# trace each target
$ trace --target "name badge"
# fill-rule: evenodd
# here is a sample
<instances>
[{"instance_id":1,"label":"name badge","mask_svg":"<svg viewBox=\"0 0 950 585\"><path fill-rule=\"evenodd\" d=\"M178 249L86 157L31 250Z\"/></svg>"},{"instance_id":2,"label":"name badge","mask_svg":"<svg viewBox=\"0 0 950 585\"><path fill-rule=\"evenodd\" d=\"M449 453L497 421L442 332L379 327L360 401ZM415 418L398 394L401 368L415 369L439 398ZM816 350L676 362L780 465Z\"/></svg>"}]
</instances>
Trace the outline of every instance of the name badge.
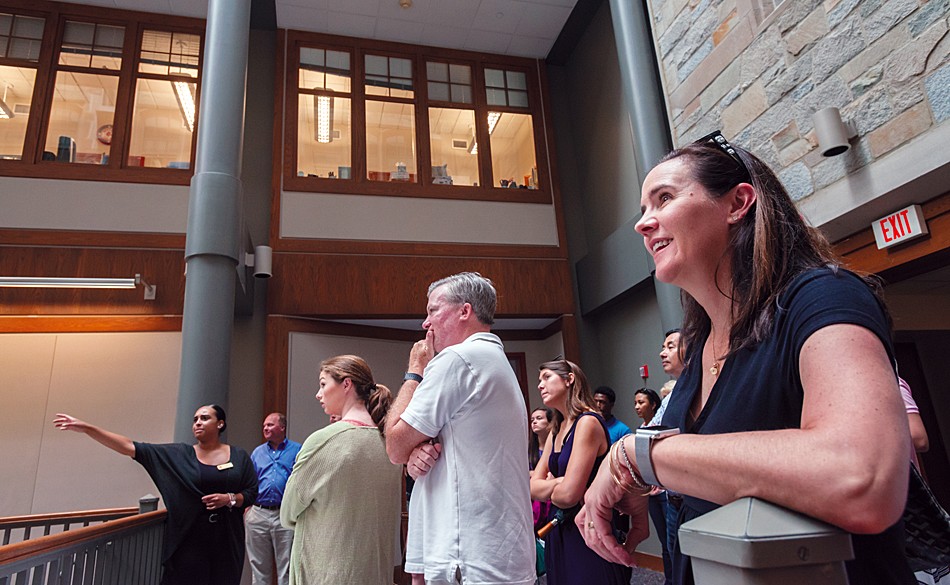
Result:
<instances>
[{"instance_id":1,"label":"name badge","mask_svg":"<svg viewBox=\"0 0 950 585\"><path fill-rule=\"evenodd\" d=\"M216 466L219 471L230 469L234 467L232 462L229 461L229 462L222 464Z\"/></svg>"}]
</instances>

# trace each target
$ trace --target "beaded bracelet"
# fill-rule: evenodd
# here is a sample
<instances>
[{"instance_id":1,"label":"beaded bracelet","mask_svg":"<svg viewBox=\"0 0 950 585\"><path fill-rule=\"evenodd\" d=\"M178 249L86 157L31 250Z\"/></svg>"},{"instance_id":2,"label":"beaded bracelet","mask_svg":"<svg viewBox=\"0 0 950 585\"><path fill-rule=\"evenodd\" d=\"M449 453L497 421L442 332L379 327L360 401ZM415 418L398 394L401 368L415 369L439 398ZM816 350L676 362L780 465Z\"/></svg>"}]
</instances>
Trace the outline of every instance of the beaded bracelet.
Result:
<instances>
[{"instance_id":1,"label":"beaded bracelet","mask_svg":"<svg viewBox=\"0 0 950 585\"><path fill-rule=\"evenodd\" d=\"M642 478L632 465L625 450L624 440L623 438L617 442L620 444L620 450L624 464L631 476L635 485L641 489L652 490L652 486L646 484Z\"/></svg>"},{"instance_id":2,"label":"beaded bracelet","mask_svg":"<svg viewBox=\"0 0 950 585\"><path fill-rule=\"evenodd\" d=\"M617 485L626 493L636 493L638 489L641 495L648 495L652 489L636 477L632 475L634 481L633 485L629 482L625 481L619 458L616 453L617 449L616 443L610 450L608 458L608 468L612 478Z\"/></svg>"}]
</instances>

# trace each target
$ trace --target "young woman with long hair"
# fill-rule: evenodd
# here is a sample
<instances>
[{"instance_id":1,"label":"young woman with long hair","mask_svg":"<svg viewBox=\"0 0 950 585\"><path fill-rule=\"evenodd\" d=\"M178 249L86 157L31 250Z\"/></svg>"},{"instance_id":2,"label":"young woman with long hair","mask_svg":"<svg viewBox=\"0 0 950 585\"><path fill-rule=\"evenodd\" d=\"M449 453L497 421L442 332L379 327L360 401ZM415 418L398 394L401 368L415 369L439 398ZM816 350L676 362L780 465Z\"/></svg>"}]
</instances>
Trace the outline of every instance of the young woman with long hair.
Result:
<instances>
[{"instance_id":1,"label":"young woman with long hair","mask_svg":"<svg viewBox=\"0 0 950 585\"><path fill-rule=\"evenodd\" d=\"M375 382L368 364L357 355L340 355L321 362L317 397L327 414L338 415L341 419L313 433L303 444L286 487L281 507L281 521L287 527L296 530L291 557L290 585L316 584L391 585L394 566L400 563L398 534L401 506L402 467L391 464L386 453L382 434L386 415L392 401L390 389Z\"/></svg>"}]
</instances>

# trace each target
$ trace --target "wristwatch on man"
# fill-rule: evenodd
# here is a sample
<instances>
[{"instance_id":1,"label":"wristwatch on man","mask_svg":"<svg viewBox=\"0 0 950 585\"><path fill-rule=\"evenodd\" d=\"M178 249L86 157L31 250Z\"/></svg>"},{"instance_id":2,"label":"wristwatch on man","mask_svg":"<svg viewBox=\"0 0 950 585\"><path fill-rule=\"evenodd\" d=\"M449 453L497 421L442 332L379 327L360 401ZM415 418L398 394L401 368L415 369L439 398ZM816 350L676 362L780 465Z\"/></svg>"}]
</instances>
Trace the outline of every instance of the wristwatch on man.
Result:
<instances>
[{"instance_id":1,"label":"wristwatch on man","mask_svg":"<svg viewBox=\"0 0 950 585\"><path fill-rule=\"evenodd\" d=\"M679 429L674 427L660 426L654 426L650 427L641 427L636 429L635 436L635 459L641 476L646 484L662 487L657 477L652 464L651 455L652 446L654 442L680 433Z\"/></svg>"}]
</instances>

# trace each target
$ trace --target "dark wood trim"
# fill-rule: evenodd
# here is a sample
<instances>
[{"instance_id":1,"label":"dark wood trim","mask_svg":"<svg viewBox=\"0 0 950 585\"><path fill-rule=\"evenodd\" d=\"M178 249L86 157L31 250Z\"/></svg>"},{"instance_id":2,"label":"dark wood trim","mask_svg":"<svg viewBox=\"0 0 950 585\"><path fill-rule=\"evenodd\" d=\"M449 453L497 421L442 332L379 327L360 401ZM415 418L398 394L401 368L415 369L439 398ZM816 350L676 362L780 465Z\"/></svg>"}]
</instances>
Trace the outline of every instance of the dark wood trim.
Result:
<instances>
[{"instance_id":1,"label":"dark wood trim","mask_svg":"<svg viewBox=\"0 0 950 585\"><path fill-rule=\"evenodd\" d=\"M564 354L565 358L576 363L581 363L582 359L576 320L573 314L561 316L561 326L562 338L564 349Z\"/></svg>"},{"instance_id":2,"label":"dark wood trim","mask_svg":"<svg viewBox=\"0 0 950 585\"><path fill-rule=\"evenodd\" d=\"M82 333L105 332L157 332L180 331L182 327L182 319L181 315L171 316L146 316L129 315L125 316L0 316L0 333Z\"/></svg>"},{"instance_id":3,"label":"dark wood trim","mask_svg":"<svg viewBox=\"0 0 950 585\"><path fill-rule=\"evenodd\" d=\"M20 316L33 315L161 316L182 314L184 294L184 258L181 250L34 246L3 246L0 255L0 274L11 276L93 277L130 277L139 273L150 284L158 286L155 300L145 300L142 288L122 290L112 289L0 288L0 315Z\"/></svg>"},{"instance_id":4,"label":"dark wood trim","mask_svg":"<svg viewBox=\"0 0 950 585\"><path fill-rule=\"evenodd\" d=\"M439 185L428 183L415 182L401 182L397 184L393 182L344 180L285 175L284 180L284 191L361 195L400 196L426 199L431 198L476 201L497 201L518 203L551 204L551 194L544 190L516 189L507 189L481 186ZM359 159L364 170L359 176L365 176L365 162ZM365 144L365 132L361 132L362 139ZM483 173L480 162L479 172L481 177ZM479 138L479 144L483 144L483 139Z\"/></svg>"},{"instance_id":5,"label":"dark wood trim","mask_svg":"<svg viewBox=\"0 0 950 585\"><path fill-rule=\"evenodd\" d=\"M912 262L923 261L927 258L948 253L950 249L950 191L926 202L921 205L929 230L929 234L907 243L882 250L877 249L871 226L833 244L835 251L842 258L848 268L862 272L878 274L888 280L896 281L908 275L903 267Z\"/></svg>"},{"instance_id":6,"label":"dark wood trim","mask_svg":"<svg viewBox=\"0 0 950 585\"><path fill-rule=\"evenodd\" d=\"M522 393L524 402L530 418L530 402L528 394L528 388L527 369L526 356L525 352L504 352L512 366Z\"/></svg>"},{"instance_id":7,"label":"dark wood trim","mask_svg":"<svg viewBox=\"0 0 950 585\"><path fill-rule=\"evenodd\" d=\"M465 271L476 271L493 280L499 292L496 316L501 317L557 317L574 311L570 266L565 258L511 258L326 254L315 255L276 253L273 262L273 277L268 284L267 304L269 314L285 314L328 319L367 318L420 318L424 315L425 293L429 284L445 276Z\"/></svg>"},{"instance_id":8,"label":"dark wood trim","mask_svg":"<svg viewBox=\"0 0 950 585\"><path fill-rule=\"evenodd\" d=\"M289 355L289 334L295 326L304 326L297 322L302 320L284 316L268 315L265 327L264 386L262 399L263 403L263 412L287 412L287 399L289 379L288 373Z\"/></svg>"},{"instance_id":9,"label":"dark wood trim","mask_svg":"<svg viewBox=\"0 0 950 585\"><path fill-rule=\"evenodd\" d=\"M123 232L71 231L0 228L0 246L8 245L17 246L51 246L107 248L170 249L184 250L185 234L175 234Z\"/></svg>"},{"instance_id":10,"label":"dark wood trim","mask_svg":"<svg viewBox=\"0 0 950 585\"><path fill-rule=\"evenodd\" d=\"M482 244L373 241L315 239L280 238L272 242L274 252L336 254L427 256L512 258L565 258L567 249L557 246Z\"/></svg>"},{"instance_id":11,"label":"dark wood trim","mask_svg":"<svg viewBox=\"0 0 950 585\"><path fill-rule=\"evenodd\" d=\"M121 532L129 529L163 522L167 513L165 509L131 516L58 534L46 536L0 547L0 564L16 561L28 556L49 553L97 538Z\"/></svg>"},{"instance_id":12,"label":"dark wood trim","mask_svg":"<svg viewBox=\"0 0 950 585\"><path fill-rule=\"evenodd\" d=\"M27 524L42 523L50 521L85 519L89 518L93 521L98 521L106 519L115 519L130 515L137 514L139 509L138 507L124 507L122 508L114 508L52 513L10 516L0 518L0 528L12 525L22 525Z\"/></svg>"},{"instance_id":13,"label":"dark wood trim","mask_svg":"<svg viewBox=\"0 0 950 585\"><path fill-rule=\"evenodd\" d=\"M663 562L662 558L651 554L635 551L634 556L637 566L649 569L660 573L664 572Z\"/></svg>"}]
</instances>

